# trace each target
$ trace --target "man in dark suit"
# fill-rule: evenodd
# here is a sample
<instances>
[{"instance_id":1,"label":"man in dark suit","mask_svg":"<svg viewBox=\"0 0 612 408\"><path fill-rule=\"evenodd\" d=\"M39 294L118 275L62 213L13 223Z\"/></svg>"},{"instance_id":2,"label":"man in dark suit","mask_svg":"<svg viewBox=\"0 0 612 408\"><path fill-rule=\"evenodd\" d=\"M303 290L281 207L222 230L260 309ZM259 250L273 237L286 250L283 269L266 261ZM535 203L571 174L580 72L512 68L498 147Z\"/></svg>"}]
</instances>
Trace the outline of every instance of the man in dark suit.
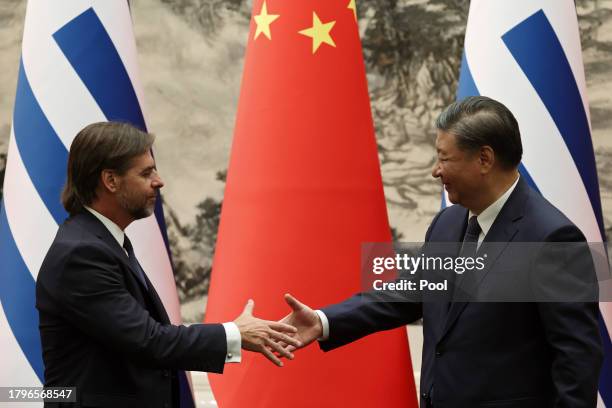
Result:
<instances>
[{"instance_id":1,"label":"man in dark suit","mask_svg":"<svg viewBox=\"0 0 612 408\"><path fill-rule=\"evenodd\" d=\"M71 146L68 162L67 180L61 199L70 216L61 226L43 262L37 280L36 295L39 314L46 387L76 387L77 407L179 407L178 370L192 370L222 373L226 362L240 362L241 348L262 353L275 364L282 365L279 356L292 358L292 354L272 340L295 341L286 334L295 332L294 327L252 317L253 301L249 300L243 312L235 321L222 324L197 324L186 326L172 325L152 283L136 259L132 245L123 231L131 222L151 215L163 182L158 174L151 152L154 137L127 124L106 122L88 125L76 137ZM45 406L60 406L49 402Z\"/></svg>"},{"instance_id":2,"label":"man in dark suit","mask_svg":"<svg viewBox=\"0 0 612 408\"><path fill-rule=\"evenodd\" d=\"M455 294L462 293L463 300L481 299L477 302L441 300L429 301L425 298L396 299L405 294L363 292L335 305L314 311L291 296L285 297L293 311L282 321L298 327L298 336L304 345L318 339L323 350L328 351L378 331L396 328L423 317L424 341L420 387L422 407L450 408L499 407L542 408L547 407L591 408L596 406L599 371L602 363L602 352L598 324L596 278L584 236L576 226L521 178L517 169L523 155L518 124L509 110L500 103L485 97L471 97L451 105L436 119L438 159L431 174L441 180L453 205L438 212L427 231L425 248L435 243L454 243L460 254L473 244L474 252L487 251L489 264L481 271L459 277ZM578 247L567 244L567 254L556 255L538 264L520 254L513 243L579 243ZM520 282L528 282L536 295L516 294L524 302L501 302L496 297ZM537 297L539 288L546 294L546 285L559 278L562 283L572 282L574 298L568 298L566 292L541 299ZM390 296L389 301L380 302L381 296ZM574 254L580 262L574 263Z\"/></svg>"}]
</instances>

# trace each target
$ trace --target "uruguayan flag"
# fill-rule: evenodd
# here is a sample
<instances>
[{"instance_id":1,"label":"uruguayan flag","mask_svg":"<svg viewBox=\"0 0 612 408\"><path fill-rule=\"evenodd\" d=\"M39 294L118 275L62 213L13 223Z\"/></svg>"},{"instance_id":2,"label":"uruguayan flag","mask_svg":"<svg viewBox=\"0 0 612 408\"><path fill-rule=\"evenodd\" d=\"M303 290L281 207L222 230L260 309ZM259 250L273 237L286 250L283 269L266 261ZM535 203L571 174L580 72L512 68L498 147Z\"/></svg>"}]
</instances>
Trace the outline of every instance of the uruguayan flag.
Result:
<instances>
[{"instance_id":1,"label":"uruguayan flag","mask_svg":"<svg viewBox=\"0 0 612 408\"><path fill-rule=\"evenodd\" d=\"M591 136L588 103L576 11L573 0L471 0L457 99L473 95L485 95L501 101L513 112L520 124L524 153L521 169L522 176L574 222L583 232L589 242L601 242L604 232L598 182ZM600 308L602 313L601 330L606 352L606 360L601 379L599 406L612 408L612 347L610 340L612 329L612 303L601 303Z\"/></svg>"},{"instance_id":2,"label":"uruguayan flag","mask_svg":"<svg viewBox=\"0 0 612 408\"><path fill-rule=\"evenodd\" d=\"M93 122L112 120L129 122L145 130L142 87L139 81L136 50L129 7L127 0L29 0L27 8L13 119L0 215L0 349L3 353L0 368L0 386L40 386L44 380L37 312L35 308L35 281L43 259L56 233L58 226L68 216L60 204L60 193L65 180L66 164L69 146L79 130ZM173 323L180 323L179 305L167 247L167 240L160 199L154 216L132 223L127 232L132 239L138 258L157 290ZM191 393L183 375L184 406L193 406Z\"/></svg>"}]
</instances>

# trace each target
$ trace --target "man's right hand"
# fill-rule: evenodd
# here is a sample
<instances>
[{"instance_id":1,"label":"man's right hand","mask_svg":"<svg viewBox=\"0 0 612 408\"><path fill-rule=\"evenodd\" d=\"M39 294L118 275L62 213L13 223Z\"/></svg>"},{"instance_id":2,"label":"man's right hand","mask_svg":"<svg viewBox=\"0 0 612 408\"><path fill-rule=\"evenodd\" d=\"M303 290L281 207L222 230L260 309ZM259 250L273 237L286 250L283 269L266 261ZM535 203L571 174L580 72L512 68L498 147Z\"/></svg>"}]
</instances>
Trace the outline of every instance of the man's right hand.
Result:
<instances>
[{"instance_id":1,"label":"man's right hand","mask_svg":"<svg viewBox=\"0 0 612 408\"><path fill-rule=\"evenodd\" d=\"M295 336L301 343L301 346L287 345L290 351L306 346L322 336L323 332L323 327L320 319L315 311L289 294L285 294L285 300L292 310L292 312L283 318L280 322L293 326L298 330Z\"/></svg>"},{"instance_id":2,"label":"man's right hand","mask_svg":"<svg viewBox=\"0 0 612 408\"><path fill-rule=\"evenodd\" d=\"M237 326L241 335L241 347L246 350L262 353L268 359L278 366L283 366L282 362L278 356L293 359L293 355L291 351L302 346L300 340L295 337L297 331L296 327L281 322L269 321L260 319L253 316L254 300L248 300L243 312L234 322ZM277 357L274 352L278 353Z\"/></svg>"}]
</instances>

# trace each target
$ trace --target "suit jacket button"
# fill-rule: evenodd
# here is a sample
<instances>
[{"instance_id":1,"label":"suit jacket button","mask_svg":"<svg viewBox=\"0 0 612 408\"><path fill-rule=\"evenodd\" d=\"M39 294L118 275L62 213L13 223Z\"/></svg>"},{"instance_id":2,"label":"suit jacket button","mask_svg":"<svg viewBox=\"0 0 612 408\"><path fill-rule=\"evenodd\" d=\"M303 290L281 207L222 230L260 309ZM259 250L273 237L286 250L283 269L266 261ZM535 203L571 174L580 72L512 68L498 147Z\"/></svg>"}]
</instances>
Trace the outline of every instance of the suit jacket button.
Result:
<instances>
[{"instance_id":1,"label":"suit jacket button","mask_svg":"<svg viewBox=\"0 0 612 408\"><path fill-rule=\"evenodd\" d=\"M163 370L162 372L162 376L164 377L168 377L169 375L169 371L167 370Z\"/></svg>"},{"instance_id":2,"label":"suit jacket button","mask_svg":"<svg viewBox=\"0 0 612 408\"><path fill-rule=\"evenodd\" d=\"M428 393L422 393L421 395L423 399L428 399L429 396Z\"/></svg>"},{"instance_id":3,"label":"suit jacket button","mask_svg":"<svg viewBox=\"0 0 612 408\"><path fill-rule=\"evenodd\" d=\"M435 352L435 356L438 357L440 357L442 354L442 352L438 350L438 351Z\"/></svg>"}]
</instances>

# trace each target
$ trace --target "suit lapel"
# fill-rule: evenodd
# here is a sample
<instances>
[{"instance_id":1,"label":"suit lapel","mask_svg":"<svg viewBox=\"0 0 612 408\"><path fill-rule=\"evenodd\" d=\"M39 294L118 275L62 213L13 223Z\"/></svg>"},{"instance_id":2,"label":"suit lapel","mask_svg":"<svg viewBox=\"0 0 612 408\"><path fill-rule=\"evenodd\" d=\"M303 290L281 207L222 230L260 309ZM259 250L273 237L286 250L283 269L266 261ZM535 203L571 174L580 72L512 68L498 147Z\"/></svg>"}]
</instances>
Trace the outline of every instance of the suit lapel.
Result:
<instances>
[{"instance_id":1,"label":"suit lapel","mask_svg":"<svg viewBox=\"0 0 612 408\"><path fill-rule=\"evenodd\" d=\"M144 275L147 287L144 285L139 275L130 264L129 259L123 248L112 235L108 229L92 214L86 210L73 216L73 220L82 225L84 229L92 233L104 242L121 261L123 265L127 268L139 284L144 297L151 301L152 305L156 310L161 320L165 320L169 322L168 316L162 303L152 284L145 273Z\"/></svg>"},{"instance_id":2,"label":"suit lapel","mask_svg":"<svg viewBox=\"0 0 612 408\"><path fill-rule=\"evenodd\" d=\"M461 247L461 243L467 227L468 210L463 207L456 205L446 210L454 212L446 215L450 220L436 227L435 233L425 245L425 251L427 256L447 258L457 256ZM445 322L447 321L451 299L452 292L448 291L437 295L426 293L423 301L427 303L432 319L428 324L435 325L435 338L440 339L444 333ZM452 286L454 279L454 275L447 278L450 286ZM443 279L445 275L440 275Z\"/></svg>"},{"instance_id":3,"label":"suit lapel","mask_svg":"<svg viewBox=\"0 0 612 408\"><path fill-rule=\"evenodd\" d=\"M458 255L461 248L461 244L467 228L468 212L467 208L457 206L459 211L457 219L462 221L454 223L444 230L444 235L439 239L435 238L437 242L442 242L453 243L453 245L443 249L449 252L444 254L444 256L449 256L454 257ZM440 302L444 312L448 314L449 304L451 301L452 292L448 291L446 293L446 302ZM452 276L451 283L454 284L456 276Z\"/></svg>"},{"instance_id":4,"label":"suit lapel","mask_svg":"<svg viewBox=\"0 0 612 408\"><path fill-rule=\"evenodd\" d=\"M81 213L74 215L72 219L83 227L87 231L93 234L103 241L113 252L118 257L124 262L125 266L130 267L127 256L123 249L102 222L99 220L92 214L84 209Z\"/></svg>"},{"instance_id":5,"label":"suit lapel","mask_svg":"<svg viewBox=\"0 0 612 408\"><path fill-rule=\"evenodd\" d=\"M160 322L164 324L168 324L171 323L169 317L161 300L152 283L145 274L144 276L149 289L148 293L149 293L152 304L156 311L158 315Z\"/></svg>"},{"instance_id":6,"label":"suit lapel","mask_svg":"<svg viewBox=\"0 0 612 408\"><path fill-rule=\"evenodd\" d=\"M518 231L518 221L522 218L525 200L527 199L529 188L525 182L520 178L517 185L498 215L483 241L478 251L477 256L487 255L486 267L480 271L474 270L474 278L468 281L472 283L462 289L467 293L474 295L478 287L486 276L491 270L509 243L511 242ZM450 330L469 302L453 302L450 307L442 335L442 338Z\"/></svg>"}]
</instances>

